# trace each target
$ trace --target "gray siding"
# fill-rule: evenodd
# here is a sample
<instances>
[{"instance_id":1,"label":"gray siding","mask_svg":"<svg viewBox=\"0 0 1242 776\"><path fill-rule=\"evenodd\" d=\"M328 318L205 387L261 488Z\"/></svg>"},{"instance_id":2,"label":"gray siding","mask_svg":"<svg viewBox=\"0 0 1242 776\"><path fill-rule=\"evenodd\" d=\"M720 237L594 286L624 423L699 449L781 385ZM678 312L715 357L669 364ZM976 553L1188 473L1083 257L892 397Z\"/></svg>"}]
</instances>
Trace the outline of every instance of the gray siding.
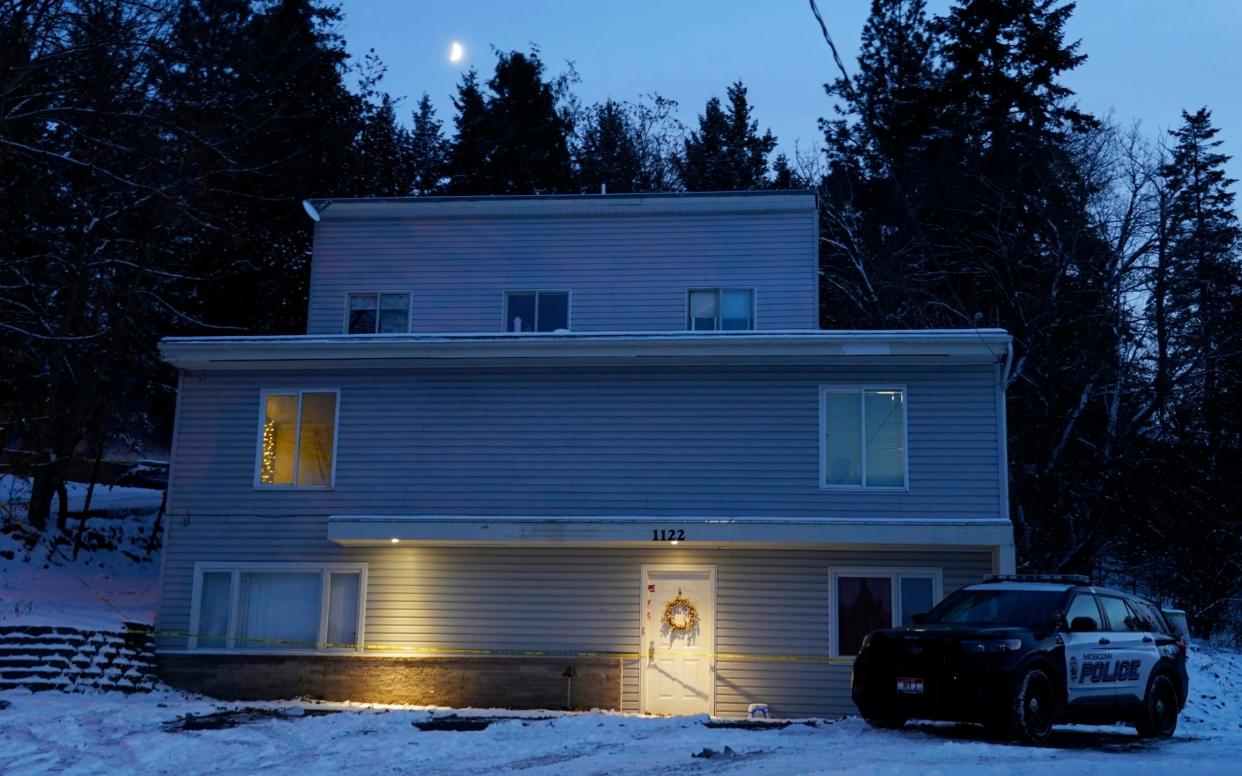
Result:
<instances>
[{"instance_id":1,"label":"gray siding","mask_svg":"<svg viewBox=\"0 0 1242 776\"><path fill-rule=\"evenodd\" d=\"M710 563L718 566L718 649L725 653L827 656L829 568L844 565L908 565L943 567L946 592L992 568L989 551L836 548L716 550L682 548L510 549L392 547L342 548L326 541L327 514L823 516L995 518L1000 510L994 366L952 367L692 367L462 371L393 370L326 373L198 373L183 375L158 627L169 632L189 627L193 563L200 561L361 561L369 564L366 640L372 644L411 647L632 652L638 649L640 568L643 563ZM818 385L825 383L901 384L909 391L910 489L903 493L843 493L818 490ZM336 487L331 491L257 491L252 487L261 388L334 387L341 391ZM730 659L717 667L717 712L738 715L752 702L768 702L779 715L848 713L848 666ZM638 664L624 660L623 704L638 709ZM184 648L184 639L167 637L160 648Z\"/></svg>"},{"instance_id":2,"label":"gray siding","mask_svg":"<svg viewBox=\"0 0 1242 776\"><path fill-rule=\"evenodd\" d=\"M172 501L173 521L223 515L261 536L278 524L281 535L303 531L322 538L323 520L281 522L280 516L328 514L746 516L1002 518L994 367L978 366L651 368L461 371L345 371L334 373L198 373L182 380ZM826 383L907 386L909 427L909 488L907 492L821 491L818 487L818 385ZM261 388L340 388L336 486L332 491L257 491L253 487Z\"/></svg>"},{"instance_id":3,"label":"gray siding","mask_svg":"<svg viewBox=\"0 0 1242 776\"><path fill-rule=\"evenodd\" d=\"M399 547L338 548L301 531L291 536L270 529L265 540L230 524L217 527L198 521L186 526L174 521L174 544L192 540L199 549L193 554L177 552L168 564L159 628L175 631L188 628L192 560L272 561L285 559L368 562L366 643L378 646L452 650L540 650L629 653L640 652L641 565L645 564L714 564L717 568L717 651L736 655L823 658L828 656L830 569L854 566L910 566L943 568L945 594L991 571L991 555L986 551L866 549L738 550L720 551L677 548L559 549L508 549ZM716 713L743 716L749 703L766 702L778 716L834 715L854 712L848 696L849 665L731 658L717 663ZM622 697L625 711L638 711L640 673L637 661L623 660ZM184 648L182 640L166 638L159 643L162 649Z\"/></svg>"},{"instance_id":4,"label":"gray siding","mask_svg":"<svg viewBox=\"0 0 1242 776\"><path fill-rule=\"evenodd\" d=\"M414 332L501 332L505 290L570 290L572 331L677 331L686 329L686 292L689 287L749 286L756 290L756 326L762 330L817 328L816 215L805 196L800 211L722 212L637 212L582 214L547 214L506 217L480 215L453 217L331 218L332 209L316 227L307 330L311 334L343 334L346 294L351 291L411 291Z\"/></svg>"}]
</instances>

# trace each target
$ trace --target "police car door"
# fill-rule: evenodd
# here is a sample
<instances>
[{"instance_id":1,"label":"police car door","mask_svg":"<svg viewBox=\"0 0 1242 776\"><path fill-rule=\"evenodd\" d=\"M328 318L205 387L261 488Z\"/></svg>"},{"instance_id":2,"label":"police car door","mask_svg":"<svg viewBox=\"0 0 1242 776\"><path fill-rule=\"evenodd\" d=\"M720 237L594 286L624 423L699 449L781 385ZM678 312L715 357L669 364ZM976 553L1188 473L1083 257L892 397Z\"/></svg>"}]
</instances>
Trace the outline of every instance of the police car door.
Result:
<instances>
[{"instance_id":1,"label":"police car door","mask_svg":"<svg viewBox=\"0 0 1242 776\"><path fill-rule=\"evenodd\" d=\"M1119 597L1101 594L1099 600L1107 622L1109 644L1113 657L1101 680L1112 685L1120 701L1124 702L1141 700L1146 691L1146 680L1158 656L1153 633L1147 632L1145 623L1133 613L1125 600Z\"/></svg>"},{"instance_id":2,"label":"police car door","mask_svg":"<svg viewBox=\"0 0 1242 776\"><path fill-rule=\"evenodd\" d=\"M1101 614L1094 595L1087 592L1076 593L1066 611L1065 622L1070 627L1059 635L1064 643L1064 652L1066 664L1067 698L1070 703L1112 701L1115 696L1115 686L1102 682L1102 666L1111 660L1110 640L1103 630Z\"/></svg>"}]
</instances>

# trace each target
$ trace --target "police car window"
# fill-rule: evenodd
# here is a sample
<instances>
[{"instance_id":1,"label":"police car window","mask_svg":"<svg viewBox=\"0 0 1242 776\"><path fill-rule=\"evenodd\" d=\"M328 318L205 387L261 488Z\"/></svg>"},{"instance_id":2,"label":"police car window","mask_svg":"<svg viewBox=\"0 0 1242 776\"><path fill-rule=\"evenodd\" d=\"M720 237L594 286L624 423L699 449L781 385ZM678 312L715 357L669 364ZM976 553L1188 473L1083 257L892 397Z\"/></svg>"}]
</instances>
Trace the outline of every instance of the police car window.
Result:
<instances>
[{"instance_id":1,"label":"police car window","mask_svg":"<svg viewBox=\"0 0 1242 776\"><path fill-rule=\"evenodd\" d=\"M1130 600L1125 602L1129 610L1130 615L1134 620L1138 630L1149 632L1160 632L1161 629L1153 619L1150 608L1138 602Z\"/></svg>"},{"instance_id":2,"label":"police car window","mask_svg":"<svg viewBox=\"0 0 1242 776\"><path fill-rule=\"evenodd\" d=\"M1155 606L1145 601L1135 602L1137 610L1147 613L1147 619L1152 625L1152 629L1154 633L1168 634L1172 632L1169 627L1166 620Z\"/></svg>"},{"instance_id":3,"label":"police car window","mask_svg":"<svg viewBox=\"0 0 1242 776\"><path fill-rule=\"evenodd\" d=\"M1041 591L994 589L967 589L959 591L943 601L928 614L926 622L1007 624L1031 627L1037 627L1048 622L1049 613L1058 606L1062 593L1054 591Z\"/></svg>"},{"instance_id":4,"label":"police car window","mask_svg":"<svg viewBox=\"0 0 1242 776\"><path fill-rule=\"evenodd\" d=\"M1087 594L1080 594L1075 597L1066 613L1065 618L1066 623L1072 625L1076 618L1089 618L1094 624L1093 630L1100 630L1100 617L1098 608L1093 595Z\"/></svg>"},{"instance_id":5,"label":"police car window","mask_svg":"<svg viewBox=\"0 0 1242 776\"><path fill-rule=\"evenodd\" d=\"M1139 622L1131 613L1123 599L1106 596L1100 596L1100 600L1111 631L1140 631L1144 629Z\"/></svg>"}]
</instances>

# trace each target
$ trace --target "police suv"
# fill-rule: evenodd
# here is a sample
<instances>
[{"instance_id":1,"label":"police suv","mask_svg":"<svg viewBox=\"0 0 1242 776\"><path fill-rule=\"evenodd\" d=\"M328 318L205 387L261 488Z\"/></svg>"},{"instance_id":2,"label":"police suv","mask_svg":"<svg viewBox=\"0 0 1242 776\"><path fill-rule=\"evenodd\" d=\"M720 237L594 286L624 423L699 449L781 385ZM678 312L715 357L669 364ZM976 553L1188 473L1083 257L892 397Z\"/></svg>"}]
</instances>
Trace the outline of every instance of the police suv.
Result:
<instances>
[{"instance_id":1,"label":"police suv","mask_svg":"<svg viewBox=\"0 0 1242 776\"><path fill-rule=\"evenodd\" d=\"M871 632L863 641L851 677L852 696L863 717L876 727L899 727L912 718L982 723L997 733L1033 743L1046 741L1055 723L1132 724L1142 736L1171 737L1187 695L1186 645L1156 605L1136 596L1090 585L1084 576L1000 576L958 590L908 626Z\"/></svg>"}]
</instances>

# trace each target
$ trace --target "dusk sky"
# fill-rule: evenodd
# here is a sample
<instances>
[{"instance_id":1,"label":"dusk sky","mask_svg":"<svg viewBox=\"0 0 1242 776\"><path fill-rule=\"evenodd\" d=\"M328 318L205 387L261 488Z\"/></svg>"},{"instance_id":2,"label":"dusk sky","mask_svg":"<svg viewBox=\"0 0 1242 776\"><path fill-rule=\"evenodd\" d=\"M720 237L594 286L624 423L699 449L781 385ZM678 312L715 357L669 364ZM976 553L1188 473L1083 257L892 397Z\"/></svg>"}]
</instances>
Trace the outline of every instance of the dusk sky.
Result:
<instances>
[{"instance_id":1,"label":"dusk sky","mask_svg":"<svg viewBox=\"0 0 1242 776\"><path fill-rule=\"evenodd\" d=\"M537 43L551 72L562 72L566 59L573 62L582 80L575 90L584 104L610 98L624 100L655 92L678 101L683 122L691 123L711 94L723 95L727 83L740 78L747 85L760 122L775 133L785 151L818 143L817 118L832 113L821 85L836 72L806 0L630 0L618 4L567 0L475 0L471 2L403 2L399 0L343 0L344 34L355 58L373 48L390 68L384 86L395 95L406 95L404 116L422 92L429 93L448 129L453 115L451 99L462 72L473 65L486 77L495 63L491 48L524 50ZM1235 0L1082 0L1075 11L1069 31L1090 59L1066 79L1084 108L1101 115L1111 111L1122 124L1138 119L1149 136L1178 124L1181 110L1210 106L1227 153L1242 157L1242 55L1239 51L1242 3ZM853 67L870 0L819 0L819 6L848 65ZM461 42L465 53L459 64L448 61L452 42ZM941 12L951 5L947 0L929 0L930 11ZM1242 177L1242 158L1230 164L1232 177Z\"/></svg>"}]
</instances>

